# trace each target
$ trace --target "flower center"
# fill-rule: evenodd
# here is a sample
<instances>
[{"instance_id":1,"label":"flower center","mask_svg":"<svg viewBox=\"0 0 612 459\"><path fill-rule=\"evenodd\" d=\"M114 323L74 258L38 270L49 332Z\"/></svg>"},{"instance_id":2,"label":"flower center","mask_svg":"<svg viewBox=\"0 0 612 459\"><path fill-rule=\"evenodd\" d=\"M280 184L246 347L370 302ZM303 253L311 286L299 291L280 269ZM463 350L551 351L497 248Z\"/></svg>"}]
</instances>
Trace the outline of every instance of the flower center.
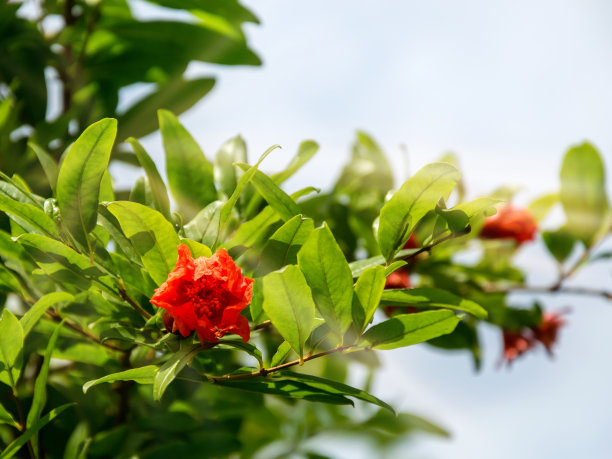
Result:
<instances>
[{"instance_id":1,"label":"flower center","mask_svg":"<svg viewBox=\"0 0 612 459\"><path fill-rule=\"evenodd\" d=\"M199 282L195 281L185 286L187 295L194 307L194 311L198 317L207 317L213 323L220 322L222 313L228 303L221 287L215 282Z\"/></svg>"}]
</instances>

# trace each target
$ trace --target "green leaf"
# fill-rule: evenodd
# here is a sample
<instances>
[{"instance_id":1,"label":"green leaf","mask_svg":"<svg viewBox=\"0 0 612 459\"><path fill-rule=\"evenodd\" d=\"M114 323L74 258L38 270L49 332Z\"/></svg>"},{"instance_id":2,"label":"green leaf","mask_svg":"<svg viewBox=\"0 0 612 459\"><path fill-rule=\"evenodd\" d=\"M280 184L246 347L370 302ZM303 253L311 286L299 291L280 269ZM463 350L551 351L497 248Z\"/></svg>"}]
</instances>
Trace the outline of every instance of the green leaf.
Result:
<instances>
[{"instance_id":1,"label":"green leaf","mask_svg":"<svg viewBox=\"0 0 612 459\"><path fill-rule=\"evenodd\" d=\"M221 341L217 347L221 348L228 347L240 350L246 352L257 360L259 365L260 369L264 367L263 358L261 351L251 344L240 341L234 341L229 340L225 341Z\"/></svg>"},{"instance_id":2,"label":"green leaf","mask_svg":"<svg viewBox=\"0 0 612 459\"><path fill-rule=\"evenodd\" d=\"M107 205L107 209L116 217L123 231L141 258L144 267L158 285L166 281L168 275L174 267L178 257L177 246L181 243L174 229L173 225L164 218L159 212L139 204L125 201L117 201Z\"/></svg>"},{"instance_id":3,"label":"green leaf","mask_svg":"<svg viewBox=\"0 0 612 459\"><path fill-rule=\"evenodd\" d=\"M311 233L314 229L314 224L313 220L309 218L305 218L301 215L296 215L279 228L268 240L262 251L259 264L255 275L259 277L288 265L297 263L297 253L306 241Z\"/></svg>"},{"instance_id":4,"label":"green leaf","mask_svg":"<svg viewBox=\"0 0 612 459\"><path fill-rule=\"evenodd\" d=\"M29 141L28 146L29 150L33 151L37 157L49 182L49 184L53 192L55 193L57 180L59 169L57 164L53 157L42 148L33 141Z\"/></svg>"},{"instance_id":5,"label":"green leaf","mask_svg":"<svg viewBox=\"0 0 612 459\"><path fill-rule=\"evenodd\" d=\"M88 235L96 226L98 201L102 177L107 169L117 129L117 120L107 118L91 125L83 132L68 151L59 171L57 183L57 200L63 221L76 240L90 248Z\"/></svg>"},{"instance_id":6,"label":"green leaf","mask_svg":"<svg viewBox=\"0 0 612 459\"><path fill-rule=\"evenodd\" d=\"M252 291L252 297L251 302L249 306L251 317L253 323L258 323L262 321L265 316L263 313L263 280L259 277L255 277L253 286Z\"/></svg>"},{"instance_id":7,"label":"green leaf","mask_svg":"<svg viewBox=\"0 0 612 459\"><path fill-rule=\"evenodd\" d=\"M304 353L304 345L310 334L315 316L315 306L310 289L303 274L297 266L290 265L281 272L273 272L263 278L263 309L283 338L290 343L295 352L302 358Z\"/></svg>"},{"instance_id":8,"label":"green leaf","mask_svg":"<svg viewBox=\"0 0 612 459\"><path fill-rule=\"evenodd\" d=\"M317 308L332 330L340 336L346 332L352 323L353 284L351 271L342 251L328 227L324 224L321 228L312 231L310 236L297 255L299 266L312 290L312 294Z\"/></svg>"},{"instance_id":9,"label":"green leaf","mask_svg":"<svg viewBox=\"0 0 612 459\"><path fill-rule=\"evenodd\" d=\"M252 182L256 189L283 220L287 221L296 215L300 214L299 208L292 198L275 184L273 180L262 172L258 170L256 170L252 179ZM236 165L246 172L250 167L248 164L239 163Z\"/></svg>"},{"instance_id":10,"label":"green leaf","mask_svg":"<svg viewBox=\"0 0 612 459\"><path fill-rule=\"evenodd\" d=\"M156 91L140 100L119 117L119 124L118 139L123 140L129 135L136 138L140 138L155 131L159 125L155 115L156 110L162 108L179 115L191 107L209 92L215 86L215 80L211 78L202 78L191 80L184 80L182 76L178 76L159 86Z\"/></svg>"},{"instance_id":11,"label":"green leaf","mask_svg":"<svg viewBox=\"0 0 612 459\"><path fill-rule=\"evenodd\" d=\"M42 317L49 307L61 302L66 302L74 300L74 296L66 292L54 292L46 294L42 297L21 317L20 322L23 330L24 338L25 338L38 322L41 317Z\"/></svg>"},{"instance_id":12,"label":"green leaf","mask_svg":"<svg viewBox=\"0 0 612 459\"><path fill-rule=\"evenodd\" d=\"M11 386L15 391L23 362L23 347L24 337L23 330L17 318L8 310L4 308L0 325L0 365L0 381L4 382Z\"/></svg>"},{"instance_id":13,"label":"green leaf","mask_svg":"<svg viewBox=\"0 0 612 459\"><path fill-rule=\"evenodd\" d=\"M309 386L324 390L327 392L344 396L350 396L384 408L395 414L394 410L390 405L374 396L364 391L336 381L312 375L299 373L288 371L284 371L280 373L280 377L284 378L293 379L308 384Z\"/></svg>"},{"instance_id":14,"label":"green leaf","mask_svg":"<svg viewBox=\"0 0 612 459\"><path fill-rule=\"evenodd\" d=\"M60 242L44 236L35 234L22 234L17 240L35 261L38 266L49 276L58 282L71 284L83 289L89 288L91 282L95 282L108 291L114 292L114 288L110 277L102 272L98 267L93 264L89 258L82 255Z\"/></svg>"},{"instance_id":15,"label":"green leaf","mask_svg":"<svg viewBox=\"0 0 612 459\"><path fill-rule=\"evenodd\" d=\"M473 301L457 296L445 290L434 288L423 287L425 288L397 289L393 289L385 290L382 294L381 303L397 306L426 306L443 308L463 311L471 314L480 319L486 320L487 316L487 312L484 308Z\"/></svg>"},{"instance_id":16,"label":"green leaf","mask_svg":"<svg viewBox=\"0 0 612 459\"><path fill-rule=\"evenodd\" d=\"M57 325L48 342L41 368L35 382L34 391L32 402L27 418L26 425L28 429L35 425L39 420L47 400L47 396L46 387L50 361L57 342L59 334L64 322L63 321ZM34 450L37 451L38 447L38 435L33 435L30 441Z\"/></svg>"},{"instance_id":17,"label":"green leaf","mask_svg":"<svg viewBox=\"0 0 612 459\"><path fill-rule=\"evenodd\" d=\"M558 203L560 198L559 193L549 193L551 194L544 195L536 199L529 204L528 208L531 214L538 223L545 218L549 213L552 208Z\"/></svg>"},{"instance_id":18,"label":"green leaf","mask_svg":"<svg viewBox=\"0 0 612 459\"><path fill-rule=\"evenodd\" d=\"M392 260L397 251L404 245L412 233L417 223L430 211L434 209L441 198L446 200L462 176L455 167L447 163L432 163L425 166L403 184L400 188L383 207L381 211L378 232L378 239L382 254L387 261Z\"/></svg>"},{"instance_id":19,"label":"green leaf","mask_svg":"<svg viewBox=\"0 0 612 459\"><path fill-rule=\"evenodd\" d=\"M133 381L139 384L153 384L155 376L159 368L154 365L149 365L147 366L141 367L110 374L98 379L86 382L83 386L83 393L87 393L90 388L99 384L106 383L112 383L118 381Z\"/></svg>"},{"instance_id":20,"label":"green leaf","mask_svg":"<svg viewBox=\"0 0 612 459\"><path fill-rule=\"evenodd\" d=\"M576 240L573 233L565 227L561 227L555 231L542 231L542 238L548 250L559 263L563 263L568 258L572 251Z\"/></svg>"},{"instance_id":21,"label":"green leaf","mask_svg":"<svg viewBox=\"0 0 612 459\"><path fill-rule=\"evenodd\" d=\"M0 211L5 212L11 216L15 222L28 231L37 233L59 239L59 234L56 226L52 219L42 210L35 206L30 204L17 201L4 195L0 194Z\"/></svg>"},{"instance_id":22,"label":"green leaf","mask_svg":"<svg viewBox=\"0 0 612 459\"><path fill-rule=\"evenodd\" d=\"M293 175L315 155L319 148L319 145L315 142L311 140L304 140L299 146L297 154L283 171L271 175L272 180L278 185L284 182Z\"/></svg>"},{"instance_id":23,"label":"green leaf","mask_svg":"<svg viewBox=\"0 0 612 459\"><path fill-rule=\"evenodd\" d=\"M18 424L10 413L0 404L0 424L7 424L12 426L16 428L19 428L19 424Z\"/></svg>"},{"instance_id":24,"label":"green leaf","mask_svg":"<svg viewBox=\"0 0 612 459\"><path fill-rule=\"evenodd\" d=\"M361 343L373 349L385 350L408 346L426 341L452 332L460 320L452 311L444 310L438 311L430 311L419 313L397 315L388 320L373 326L362 336Z\"/></svg>"},{"instance_id":25,"label":"green leaf","mask_svg":"<svg viewBox=\"0 0 612 459\"><path fill-rule=\"evenodd\" d=\"M171 220L169 200L166 187L153 161L141 144L134 138L131 137L126 140L132 147L141 165L145 171L151 189L152 197L155 209L162 213L166 219Z\"/></svg>"},{"instance_id":26,"label":"green leaf","mask_svg":"<svg viewBox=\"0 0 612 459\"><path fill-rule=\"evenodd\" d=\"M252 392L262 393L297 399L302 399L310 401L341 405L354 405L351 400L341 395L335 394L299 381L289 379L265 378L251 378L247 380L230 380L226 381L220 380L215 380L215 385L219 385Z\"/></svg>"},{"instance_id":27,"label":"green leaf","mask_svg":"<svg viewBox=\"0 0 612 459\"><path fill-rule=\"evenodd\" d=\"M224 205L223 201L214 201L201 210L192 220L183 227L185 235L190 239L201 242L208 247L213 247L218 239L220 226L221 212Z\"/></svg>"},{"instance_id":28,"label":"green leaf","mask_svg":"<svg viewBox=\"0 0 612 459\"><path fill-rule=\"evenodd\" d=\"M207 246L198 242L184 238L180 239L181 244L185 244L189 247L192 254L193 258L204 257L211 257L212 253L211 249Z\"/></svg>"},{"instance_id":29,"label":"green leaf","mask_svg":"<svg viewBox=\"0 0 612 459\"><path fill-rule=\"evenodd\" d=\"M25 432L8 445L0 455L0 459L8 459L20 450L30 439L34 435L51 421L61 414L66 409L76 404L77 403L68 403L55 408L50 411Z\"/></svg>"},{"instance_id":30,"label":"green leaf","mask_svg":"<svg viewBox=\"0 0 612 459\"><path fill-rule=\"evenodd\" d=\"M353 323L360 334L370 322L380 302L385 285L386 279L385 270L381 265L366 269L359 277L354 288L355 294L352 309Z\"/></svg>"},{"instance_id":31,"label":"green leaf","mask_svg":"<svg viewBox=\"0 0 612 459\"><path fill-rule=\"evenodd\" d=\"M274 149L279 148L279 145L274 145L266 150L260 157L256 164L247 168L239 180L234 191L227 202L223 206L221 209L218 234L214 246L215 248L220 237L223 237L231 212L235 206L242 192L248 183L251 182L258 172L258 168L261 163Z\"/></svg>"},{"instance_id":32,"label":"green leaf","mask_svg":"<svg viewBox=\"0 0 612 459\"><path fill-rule=\"evenodd\" d=\"M280 365L287 357L290 353L292 348L290 343L284 340L279 346L274 354L271 359L270 363L270 367L274 367Z\"/></svg>"},{"instance_id":33,"label":"green leaf","mask_svg":"<svg viewBox=\"0 0 612 459\"><path fill-rule=\"evenodd\" d=\"M383 265L387 262L382 255L378 255L365 259L356 261L349 263L353 278L359 277L365 270L376 266ZM396 253L396 258L401 258L414 253L420 249L404 249Z\"/></svg>"},{"instance_id":34,"label":"green leaf","mask_svg":"<svg viewBox=\"0 0 612 459\"><path fill-rule=\"evenodd\" d=\"M603 162L597 150L587 142L579 146L571 148L565 155L561 170L561 184L560 199L567 218L567 228L576 238L580 240L588 247L594 242L594 238L605 220L605 213L608 208L605 187L605 174Z\"/></svg>"},{"instance_id":35,"label":"green leaf","mask_svg":"<svg viewBox=\"0 0 612 459\"><path fill-rule=\"evenodd\" d=\"M161 366L155 375L153 385L153 395L155 400L160 400L169 385L186 365L203 349L201 344L189 344L182 342L183 347Z\"/></svg>"},{"instance_id":36,"label":"green leaf","mask_svg":"<svg viewBox=\"0 0 612 459\"><path fill-rule=\"evenodd\" d=\"M247 154L246 145L241 136L237 136L224 143L216 155L215 160L215 178L222 191L226 196L230 197L236 188L239 178L237 169L234 163L247 161Z\"/></svg>"},{"instance_id":37,"label":"green leaf","mask_svg":"<svg viewBox=\"0 0 612 459\"><path fill-rule=\"evenodd\" d=\"M5 267L0 263L0 291L9 292L14 292L24 297L29 300L30 298L27 292L23 288L16 275L11 271Z\"/></svg>"},{"instance_id":38,"label":"green leaf","mask_svg":"<svg viewBox=\"0 0 612 459\"><path fill-rule=\"evenodd\" d=\"M194 216L199 210L217 199L217 192L215 187L213 167L193 138L172 113L166 110L158 110L160 128L166 155L166 167L170 189L180 209L188 216Z\"/></svg>"}]
</instances>

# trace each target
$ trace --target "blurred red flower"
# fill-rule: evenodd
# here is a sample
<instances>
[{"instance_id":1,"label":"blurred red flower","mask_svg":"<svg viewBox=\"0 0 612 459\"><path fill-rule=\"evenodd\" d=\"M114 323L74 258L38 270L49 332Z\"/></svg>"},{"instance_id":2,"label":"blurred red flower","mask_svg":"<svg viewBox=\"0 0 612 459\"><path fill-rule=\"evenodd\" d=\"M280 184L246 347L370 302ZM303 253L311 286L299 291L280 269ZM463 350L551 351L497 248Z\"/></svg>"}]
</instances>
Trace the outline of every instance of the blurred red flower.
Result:
<instances>
[{"instance_id":1,"label":"blurred red flower","mask_svg":"<svg viewBox=\"0 0 612 459\"><path fill-rule=\"evenodd\" d=\"M533 347L534 343L532 338L521 332L503 330L503 359L509 364L521 355Z\"/></svg>"},{"instance_id":2,"label":"blurred red flower","mask_svg":"<svg viewBox=\"0 0 612 459\"><path fill-rule=\"evenodd\" d=\"M416 233L413 232L410 236L406 243L404 244L403 249L411 249L420 248L420 246Z\"/></svg>"},{"instance_id":3,"label":"blurred red flower","mask_svg":"<svg viewBox=\"0 0 612 459\"><path fill-rule=\"evenodd\" d=\"M389 274L385 283L385 289L400 289L412 287L410 280L409 270L404 266ZM418 312L418 308L410 306L406 307L402 306L397 306L390 305L382 307L382 309L386 316L390 317L396 313L409 313Z\"/></svg>"},{"instance_id":4,"label":"blurred red flower","mask_svg":"<svg viewBox=\"0 0 612 459\"><path fill-rule=\"evenodd\" d=\"M534 239L537 229L537 225L533 217L527 209L516 208L510 205L506 205L498 210L497 214L486 219L485 223L480 234L481 238L494 239L498 239L507 238L516 240L518 244Z\"/></svg>"},{"instance_id":5,"label":"blurred red flower","mask_svg":"<svg viewBox=\"0 0 612 459\"><path fill-rule=\"evenodd\" d=\"M543 314L541 325L533 329L534 338L543 344L549 355L553 356L552 348L557 341L559 329L565 324L560 312L548 313Z\"/></svg>"},{"instance_id":6,"label":"blurred red flower","mask_svg":"<svg viewBox=\"0 0 612 459\"><path fill-rule=\"evenodd\" d=\"M201 341L217 342L219 338L229 333L240 335L245 343L250 339L250 328L247 319L239 313L251 302L253 280L243 276L240 269L234 262L225 249L220 249L210 257L200 257L194 260L188 246L182 244L177 247L179 256L175 269L168 275L168 279L157 289L151 299L151 303L166 310L164 314L164 324L174 332L178 331L185 337L195 330Z\"/></svg>"}]
</instances>

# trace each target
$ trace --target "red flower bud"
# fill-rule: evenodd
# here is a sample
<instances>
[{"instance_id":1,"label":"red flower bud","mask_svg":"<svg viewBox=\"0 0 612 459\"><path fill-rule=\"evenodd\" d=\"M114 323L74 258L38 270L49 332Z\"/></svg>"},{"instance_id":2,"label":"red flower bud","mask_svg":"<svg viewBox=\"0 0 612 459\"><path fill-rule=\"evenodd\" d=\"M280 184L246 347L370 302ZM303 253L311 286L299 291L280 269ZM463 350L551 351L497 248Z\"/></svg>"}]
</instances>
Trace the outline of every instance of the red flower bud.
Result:
<instances>
[{"instance_id":1,"label":"red flower bud","mask_svg":"<svg viewBox=\"0 0 612 459\"><path fill-rule=\"evenodd\" d=\"M250 338L250 328L247 319L239 314L251 302L253 279L245 278L225 249L220 249L212 256L193 259L188 246L181 244L178 248L179 257L175 268L169 275L167 280L155 291L150 303L166 310L169 317L163 321L166 327L170 326L173 332L178 331L185 337L195 330L201 341L217 342L219 338L229 333L240 335L245 343Z\"/></svg>"},{"instance_id":2,"label":"red flower bud","mask_svg":"<svg viewBox=\"0 0 612 459\"><path fill-rule=\"evenodd\" d=\"M510 205L506 205L498 210L497 214L486 219L485 223L480 234L481 238L493 239L505 239L503 238L514 239L519 244L534 239L537 229L537 225L534 219L528 210L515 208Z\"/></svg>"}]
</instances>

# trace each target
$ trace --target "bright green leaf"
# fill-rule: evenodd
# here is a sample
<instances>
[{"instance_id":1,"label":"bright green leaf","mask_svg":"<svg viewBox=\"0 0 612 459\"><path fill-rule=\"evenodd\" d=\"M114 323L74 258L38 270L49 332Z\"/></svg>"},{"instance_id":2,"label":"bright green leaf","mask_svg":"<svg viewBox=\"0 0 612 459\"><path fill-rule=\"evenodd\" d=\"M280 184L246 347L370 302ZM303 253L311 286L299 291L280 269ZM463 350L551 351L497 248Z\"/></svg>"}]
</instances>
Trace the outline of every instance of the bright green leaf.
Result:
<instances>
[{"instance_id":1,"label":"bright green leaf","mask_svg":"<svg viewBox=\"0 0 612 459\"><path fill-rule=\"evenodd\" d=\"M235 189L239 179L239 173L234 163L247 161L247 154L246 145L242 137L237 136L224 143L216 155L215 160L215 178L221 189L226 196L231 196Z\"/></svg>"},{"instance_id":2,"label":"bright green leaf","mask_svg":"<svg viewBox=\"0 0 612 459\"><path fill-rule=\"evenodd\" d=\"M63 221L75 238L84 245L89 247L88 235L96 226L98 201L102 177L107 169L117 129L117 120L107 118L91 125L82 133L69 150L66 155L59 171L57 183L57 200Z\"/></svg>"},{"instance_id":3,"label":"bright green leaf","mask_svg":"<svg viewBox=\"0 0 612 459\"><path fill-rule=\"evenodd\" d=\"M393 289L385 290L382 294L381 303L389 305L400 306L421 306L436 307L463 311L469 313L480 319L487 319L487 312L484 308L473 301L457 296L448 291L437 288L423 287L425 288L397 289Z\"/></svg>"},{"instance_id":4,"label":"bright green leaf","mask_svg":"<svg viewBox=\"0 0 612 459\"><path fill-rule=\"evenodd\" d=\"M315 314L315 306L310 289L303 274L297 266L290 265L281 272L273 272L263 278L263 309L283 338L290 343L295 352L302 358L304 353L304 345L310 334Z\"/></svg>"},{"instance_id":5,"label":"bright green leaf","mask_svg":"<svg viewBox=\"0 0 612 459\"><path fill-rule=\"evenodd\" d=\"M419 313L397 315L390 319L376 325L367 330L362 337L361 342L370 348L374 349L385 350L399 348L423 342L452 332L455 328L460 319L452 311L444 310L438 311L430 311Z\"/></svg>"},{"instance_id":6,"label":"bright green leaf","mask_svg":"<svg viewBox=\"0 0 612 459\"><path fill-rule=\"evenodd\" d=\"M317 308L332 330L340 336L344 334L352 323L353 284L351 271L342 251L328 227L326 225L311 232L310 236L297 255L299 266L312 290L312 294Z\"/></svg>"},{"instance_id":7,"label":"bright green leaf","mask_svg":"<svg viewBox=\"0 0 612 459\"><path fill-rule=\"evenodd\" d=\"M587 247L592 244L595 236L602 226L608 206L605 188L605 174L603 162L597 150L591 144L585 143L579 146L571 148L565 155L561 170L561 184L560 199L567 218L567 228L577 239L582 240Z\"/></svg>"},{"instance_id":8,"label":"bright green leaf","mask_svg":"<svg viewBox=\"0 0 612 459\"><path fill-rule=\"evenodd\" d=\"M104 383L112 383L118 381L133 381L139 384L153 384L155 376L159 368L154 365L149 365L147 366L131 369L116 373L110 374L95 380L89 381L83 385L83 392L86 393L93 386Z\"/></svg>"},{"instance_id":9,"label":"bright green leaf","mask_svg":"<svg viewBox=\"0 0 612 459\"><path fill-rule=\"evenodd\" d=\"M117 201L107 205L107 209L116 217L123 231L141 258L144 267L158 285L164 282L174 267L178 257L177 246L181 243L172 224L165 219L159 212L139 204L125 201Z\"/></svg>"},{"instance_id":10,"label":"bright green leaf","mask_svg":"<svg viewBox=\"0 0 612 459\"><path fill-rule=\"evenodd\" d=\"M383 207L381 211L378 232L378 238L381 251L386 260L391 260L399 249L404 245L412 233L417 223L430 211L434 209L441 198L446 200L462 176L455 167L447 163L433 163L425 166L403 184L400 188Z\"/></svg>"},{"instance_id":11,"label":"bright green leaf","mask_svg":"<svg viewBox=\"0 0 612 459\"><path fill-rule=\"evenodd\" d=\"M18 224L28 231L37 233L59 239L59 234L56 226L52 219L42 210L35 206L27 203L20 202L4 195L0 194L0 210L10 215L15 221Z\"/></svg>"},{"instance_id":12,"label":"bright green leaf","mask_svg":"<svg viewBox=\"0 0 612 459\"><path fill-rule=\"evenodd\" d=\"M17 318L10 312L4 308L0 325L0 361L3 365L0 366L0 381L7 383L14 389L17 387L17 383L21 370L23 356L22 352L23 348L24 337L23 330Z\"/></svg>"},{"instance_id":13,"label":"bright green leaf","mask_svg":"<svg viewBox=\"0 0 612 459\"><path fill-rule=\"evenodd\" d=\"M362 332L371 321L374 314L380 302L386 280L385 269L381 266L377 266L366 269L360 276L355 285L355 296L352 308L353 322L357 331Z\"/></svg>"},{"instance_id":14,"label":"bright green leaf","mask_svg":"<svg viewBox=\"0 0 612 459\"><path fill-rule=\"evenodd\" d=\"M72 301L74 296L66 292L53 292L47 294L42 297L21 317L20 322L23 330L24 338L27 336L47 310L50 307L58 303Z\"/></svg>"},{"instance_id":15,"label":"bright green leaf","mask_svg":"<svg viewBox=\"0 0 612 459\"><path fill-rule=\"evenodd\" d=\"M186 365L202 350L202 344L190 344L183 343L183 347L161 366L154 377L153 388L153 395L155 400L160 400L169 385Z\"/></svg>"}]
</instances>

